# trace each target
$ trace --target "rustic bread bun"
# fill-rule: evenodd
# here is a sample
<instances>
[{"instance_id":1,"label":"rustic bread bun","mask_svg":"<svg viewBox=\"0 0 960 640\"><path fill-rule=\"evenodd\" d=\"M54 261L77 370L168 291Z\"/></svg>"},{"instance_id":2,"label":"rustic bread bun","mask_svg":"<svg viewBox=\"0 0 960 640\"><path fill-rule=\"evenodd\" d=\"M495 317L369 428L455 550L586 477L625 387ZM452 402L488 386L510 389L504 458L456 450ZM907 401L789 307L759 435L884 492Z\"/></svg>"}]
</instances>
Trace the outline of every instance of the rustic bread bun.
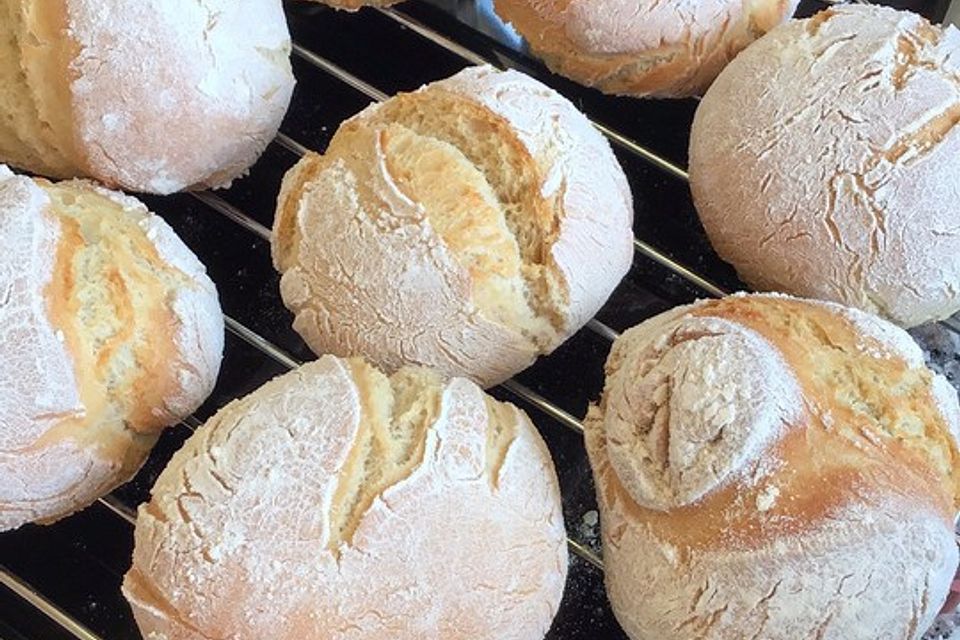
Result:
<instances>
[{"instance_id":1,"label":"rustic bread bun","mask_svg":"<svg viewBox=\"0 0 960 640\"><path fill-rule=\"evenodd\" d=\"M191 414L210 392L218 372L223 343L223 324L214 286L202 266L165 223L137 201L78 180L57 184L16 176L0 164L0 361L0 530L12 529L28 522L51 522L82 508L135 474L163 427Z\"/></svg>"},{"instance_id":2,"label":"rustic bread bun","mask_svg":"<svg viewBox=\"0 0 960 640\"><path fill-rule=\"evenodd\" d=\"M364 7L372 6L373 7L387 7L402 1L400 0L312 0L314 1L338 9L354 12Z\"/></svg>"},{"instance_id":3,"label":"rustic bread bun","mask_svg":"<svg viewBox=\"0 0 960 640\"><path fill-rule=\"evenodd\" d=\"M792 15L799 0L670 0L495 0L496 11L526 39L531 49L555 72L608 93L641 97L684 97L701 93L733 57L758 37Z\"/></svg>"},{"instance_id":4,"label":"rustic bread bun","mask_svg":"<svg viewBox=\"0 0 960 640\"><path fill-rule=\"evenodd\" d=\"M625 177L607 143L566 99L521 73L479 67L371 107L341 125L324 156L309 154L285 176L274 227L273 262L282 273L281 290L285 304L296 314L294 327L318 354L362 355L391 372L408 363L430 365L449 375L464 375L488 387L529 366L538 355L551 352L595 314L630 267L632 256L632 199Z\"/></svg>"},{"instance_id":5,"label":"rustic bread bun","mask_svg":"<svg viewBox=\"0 0 960 640\"><path fill-rule=\"evenodd\" d=\"M168 193L184 189L225 186L250 167L275 134L289 102L294 82L288 57L290 41L280 0L141 0L133 3L116 0L63 0L51 3L38 0L0 0L0 161L52 177L90 176L108 185L143 192Z\"/></svg>"},{"instance_id":6,"label":"rustic bread bun","mask_svg":"<svg viewBox=\"0 0 960 640\"><path fill-rule=\"evenodd\" d=\"M960 493L956 436L960 421L956 393L946 380L926 369L921 351L903 331L873 316L831 304L774 296L737 296L678 308L633 328L617 340L607 364L607 382L600 408L592 407L586 424L587 444L599 494L608 593L618 620L633 640L713 640L831 638L850 640L898 640L919 638L944 602L958 562L952 527Z\"/></svg>"},{"instance_id":7,"label":"rustic bread bun","mask_svg":"<svg viewBox=\"0 0 960 640\"><path fill-rule=\"evenodd\" d=\"M272 381L245 398L228 405L196 432L158 478L150 503L139 508L133 564L123 587L144 637L171 640L230 638L237 640L411 639L531 640L543 638L557 610L564 586L567 560L559 490L550 454L526 416L512 405L496 402L464 378L446 382L427 369L405 368L389 378L362 361L327 356Z\"/></svg>"},{"instance_id":8,"label":"rustic bread bun","mask_svg":"<svg viewBox=\"0 0 960 640\"><path fill-rule=\"evenodd\" d=\"M918 15L873 6L851 5L829 8L812 19L781 26L737 57L704 97L694 120L690 150L690 172L694 201L716 251L735 266L743 280L753 287L840 302L879 314L907 328L947 316L960 309L960 224L956 215L960 194L960 57L960 31L932 26Z\"/></svg>"}]
</instances>

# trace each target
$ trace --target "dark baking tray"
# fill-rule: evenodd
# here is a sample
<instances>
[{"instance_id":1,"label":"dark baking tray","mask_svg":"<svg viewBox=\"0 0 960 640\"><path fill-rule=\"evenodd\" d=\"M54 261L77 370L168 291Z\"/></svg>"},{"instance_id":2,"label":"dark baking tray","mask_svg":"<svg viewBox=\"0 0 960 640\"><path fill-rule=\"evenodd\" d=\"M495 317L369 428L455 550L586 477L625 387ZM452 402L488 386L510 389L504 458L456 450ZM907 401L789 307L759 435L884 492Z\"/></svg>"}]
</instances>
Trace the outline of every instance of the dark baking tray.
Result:
<instances>
[{"instance_id":1,"label":"dark baking tray","mask_svg":"<svg viewBox=\"0 0 960 640\"><path fill-rule=\"evenodd\" d=\"M296 48L293 64L299 82L280 137L247 176L225 192L143 199L169 222L207 266L218 287L230 327L221 377L213 396L193 418L167 431L137 479L83 512L50 527L27 526L0 538L0 640L135 639L140 636L118 588L132 552L131 513L147 494L161 468L194 427L228 401L249 392L297 361L313 357L290 327L291 318L281 305L265 234L271 223L281 176L297 159L299 144L322 152L339 123L380 95L410 89L451 74L480 59L524 70L563 92L596 121L623 136L614 149L629 176L636 203L637 254L633 269L592 324L552 355L492 393L527 409L551 448L560 477L571 550L571 571L564 600L549 639L623 639L603 593L593 487L576 420L602 389L602 365L609 349L611 335L677 304L741 287L733 271L713 254L698 223L683 176L690 123L697 101L645 101L605 96L548 73L540 63L464 24L464 2L433 0L437 4L413 1L391 10L345 14L303 2L286 4ZM923 334L941 342L939 358L949 372L957 363L947 324ZM938 21L945 15L949 1L888 3L917 10ZM801 13L816 11L825 3L804 2Z\"/></svg>"}]
</instances>

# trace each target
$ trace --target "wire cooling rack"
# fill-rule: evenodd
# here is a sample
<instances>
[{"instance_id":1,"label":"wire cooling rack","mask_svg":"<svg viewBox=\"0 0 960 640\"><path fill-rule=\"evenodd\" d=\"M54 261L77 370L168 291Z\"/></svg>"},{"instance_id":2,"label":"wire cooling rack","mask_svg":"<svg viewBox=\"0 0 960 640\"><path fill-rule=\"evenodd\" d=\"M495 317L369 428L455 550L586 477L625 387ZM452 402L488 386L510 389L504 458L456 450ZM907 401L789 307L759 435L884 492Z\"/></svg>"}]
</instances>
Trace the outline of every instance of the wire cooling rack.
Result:
<instances>
[{"instance_id":1,"label":"wire cooling rack","mask_svg":"<svg viewBox=\"0 0 960 640\"><path fill-rule=\"evenodd\" d=\"M582 440L581 417L602 388L602 367L611 343L621 331L672 306L742 288L731 269L714 255L697 221L687 188L686 155L689 127L697 101L643 101L604 96L547 73L539 63L463 25L446 12L416 0L395 9L366 10L352 16L307 3L289 3L286 7L295 42L293 62L298 85L290 112L278 136L249 175L227 190L142 199L165 218L205 263L220 292L228 334L221 377L211 398L198 412L166 432L138 477L81 513L49 527L28 526L0 538L0 640L135 639L140 636L118 588L129 563L136 506L148 498L150 488L169 457L202 422L230 400L246 394L273 377L313 357L290 327L291 319L278 298L278 277L270 263L269 240L277 193L283 174L309 149L323 151L339 123L371 102L449 75L472 63L518 68L550 84L575 101L613 145L631 183L636 203L635 258L632 270L597 317L555 353L490 392L525 409L541 431L555 459L560 478L572 561L566 594L549 639L624 639L604 596L594 491ZM957 364L952 334L960 334L960 322L954 317L940 324L936 339L942 362ZM942 18L945 8L925 3L933 19ZM802 10L808 13L829 3L808 2Z\"/></svg>"}]
</instances>

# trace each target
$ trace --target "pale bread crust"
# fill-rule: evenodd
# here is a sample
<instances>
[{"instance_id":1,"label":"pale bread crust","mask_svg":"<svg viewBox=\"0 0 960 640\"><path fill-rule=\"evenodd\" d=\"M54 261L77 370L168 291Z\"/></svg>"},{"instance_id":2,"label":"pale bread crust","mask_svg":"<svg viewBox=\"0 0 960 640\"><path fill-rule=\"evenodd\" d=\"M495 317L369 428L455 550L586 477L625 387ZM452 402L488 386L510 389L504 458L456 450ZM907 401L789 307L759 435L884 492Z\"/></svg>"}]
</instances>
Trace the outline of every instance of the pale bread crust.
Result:
<instances>
[{"instance_id":1,"label":"pale bread crust","mask_svg":"<svg viewBox=\"0 0 960 640\"><path fill-rule=\"evenodd\" d=\"M353 135L350 145L340 145L336 136L326 157L308 156L285 176L274 228L274 263L282 273L281 290L285 304L295 313L295 328L316 353L361 354L390 372L405 364L425 364L451 375L464 375L487 387L502 381L530 365L538 355L552 351L593 317L628 270L632 260L632 199L626 179L608 144L572 105L550 89L519 73L478 66L421 89L412 96L454 96L482 112L492 122L509 126L508 141L525 159L527 169L538 177L538 195L548 204L556 226L544 267L563 289L555 333L532 338L515 327L495 322L483 314L471 298L471 276L430 225L423 205L407 197L398 186L383 150L384 127L375 120L382 107L375 104L342 126Z\"/></svg>"},{"instance_id":2,"label":"pale bread crust","mask_svg":"<svg viewBox=\"0 0 960 640\"><path fill-rule=\"evenodd\" d=\"M780 452L784 442L801 442L804 407L819 406L801 391L797 375L776 345L745 325L705 312L706 302L670 310L626 332L616 343L608 363L608 379L601 407L592 407L585 422L587 446L598 489L601 511L607 591L619 622L633 640L719 640L816 638L854 640L919 638L932 621L947 594L958 560L951 520L941 511L944 499L953 507L955 496L939 496L935 483L906 498L878 480L864 463L863 474L852 479L827 470L823 486L804 485L810 496L795 495L788 487L792 472L848 455L841 438L823 439L823 449L800 450L797 458ZM809 302L810 308L820 308L849 321L861 353L922 369L923 355L905 332L873 316L827 303ZM932 376L930 393L935 409L955 438L959 422L956 392L939 376ZM777 534L776 526L743 529L742 513L788 521L789 504L816 496L796 522ZM666 430L669 460L663 460L636 434L651 422ZM891 454L880 465L891 467L894 484L910 461ZM827 513L816 505L842 497ZM748 296L752 299L790 300L782 296ZM663 383L669 392L657 393Z\"/></svg>"},{"instance_id":3,"label":"pale bread crust","mask_svg":"<svg viewBox=\"0 0 960 640\"><path fill-rule=\"evenodd\" d=\"M932 26L918 15L875 6L847 5L834 7L813 18L781 26L736 58L712 86L698 109L691 134L690 163L691 186L700 218L718 254L735 266L742 279L753 288L836 301L887 317L901 326L910 327L945 317L960 309L960 230L955 207L960 198L960 50L960 30Z\"/></svg>"},{"instance_id":4,"label":"pale bread crust","mask_svg":"<svg viewBox=\"0 0 960 640\"><path fill-rule=\"evenodd\" d=\"M533 51L555 72L608 93L641 97L682 97L696 95L704 91L727 63L756 38L791 16L799 0L674 0L667 2L649 0L496 0L495 7L501 17L512 24L527 41Z\"/></svg>"},{"instance_id":5,"label":"pale bread crust","mask_svg":"<svg viewBox=\"0 0 960 640\"><path fill-rule=\"evenodd\" d=\"M33 0L23 3L5 0L21 10L20 58L9 62L23 66L34 100L31 127L40 126L51 133L64 162L35 166L27 162L23 168L60 177L83 176L95 178L109 186L162 194L186 189L227 186L248 169L275 135L290 99L294 82L289 61L290 41L280 0L145 1L131 4L112 0L58 0L54 4ZM37 151L37 140L22 140Z\"/></svg>"},{"instance_id":6,"label":"pale bread crust","mask_svg":"<svg viewBox=\"0 0 960 640\"><path fill-rule=\"evenodd\" d=\"M213 638L419 639L438 638L542 639L562 596L567 563L559 489L546 447L524 414L506 404L514 433L493 476L488 461L490 417L482 390L461 378L442 384L440 412L426 430L422 459L405 478L385 489L364 512L352 539L332 550L329 510L360 430L362 392L348 362L328 355L274 380L221 410L184 445L158 479L151 502L139 509L133 565L123 584L144 637L160 640L209 640Z\"/></svg>"},{"instance_id":7,"label":"pale bread crust","mask_svg":"<svg viewBox=\"0 0 960 640\"><path fill-rule=\"evenodd\" d=\"M159 433L159 429L100 430L97 425L84 423L86 410L79 391L85 377L102 373L78 370L63 333L52 319L51 310L66 301L51 301L47 292L56 273L58 247L62 242L60 221L51 211L50 197L30 178L16 176L0 164L0 307L4 367L0 371L0 425L0 530L16 528L28 522L50 522L83 508L127 479L139 468ZM168 292L166 322L173 333L169 337L157 335L155 349L162 350L161 367L149 372L153 385L166 391L160 405L137 408L151 416L146 422L172 423L187 416L209 395L217 376L223 347L223 325L215 288L197 259L165 223L132 198L109 191L91 183L76 181L70 187L98 193L143 217L139 225L165 262L191 280L193 286ZM117 394L135 394L133 379L120 382L131 386ZM70 420L80 421L76 427L63 427Z\"/></svg>"}]
</instances>

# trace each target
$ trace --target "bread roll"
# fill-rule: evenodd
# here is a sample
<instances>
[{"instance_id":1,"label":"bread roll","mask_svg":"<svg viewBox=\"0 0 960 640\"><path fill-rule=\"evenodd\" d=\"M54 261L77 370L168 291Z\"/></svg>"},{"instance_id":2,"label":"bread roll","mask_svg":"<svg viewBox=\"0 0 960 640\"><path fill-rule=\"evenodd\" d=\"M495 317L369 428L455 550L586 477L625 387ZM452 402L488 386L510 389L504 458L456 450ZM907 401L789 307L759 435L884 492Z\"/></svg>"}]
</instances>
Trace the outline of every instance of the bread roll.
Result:
<instances>
[{"instance_id":1,"label":"bread roll","mask_svg":"<svg viewBox=\"0 0 960 640\"><path fill-rule=\"evenodd\" d=\"M150 503L139 508L133 564L122 587L145 638L262 640L407 639L540 640L548 630L561 598L568 563L557 479L547 449L525 415L511 405L497 402L464 378L446 382L427 369L405 368L389 378L362 361L327 356L272 381L222 410L185 443L158 479Z\"/></svg>"},{"instance_id":2,"label":"bread roll","mask_svg":"<svg viewBox=\"0 0 960 640\"><path fill-rule=\"evenodd\" d=\"M364 7L370 6L375 7L386 7L400 2L402 0L313 0L313 1L330 6L334 8L354 12Z\"/></svg>"},{"instance_id":3,"label":"bread roll","mask_svg":"<svg viewBox=\"0 0 960 640\"><path fill-rule=\"evenodd\" d=\"M778 28L736 58L702 100L694 121L690 148L690 177L697 210L715 248L751 287L841 302L884 316L906 328L945 317L960 309L960 225L956 211L960 196L960 91L960 33L953 26L942 29L913 14L869 5L836 6L812 18Z\"/></svg>"},{"instance_id":4,"label":"bread roll","mask_svg":"<svg viewBox=\"0 0 960 640\"><path fill-rule=\"evenodd\" d=\"M607 379L601 406L591 408L586 424L587 446L600 496L607 589L616 616L632 640L795 640L802 638L857 640L918 639L944 602L959 559L952 529L960 492L956 436L960 423L956 393L946 380L926 369L921 351L905 332L875 317L836 305L777 296L739 296L677 308L631 329L617 340L607 363Z\"/></svg>"},{"instance_id":5,"label":"bread roll","mask_svg":"<svg viewBox=\"0 0 960 640\"><path fill-rule=\"evenodd\" d=\"M391 372L408 363L433 366L450 375L463 375L488 387L529 366L539 354L549 353L594 316L629 268L632 258L632 199L626 179L606 141L565 98L520 73L477 67L365 110L341 126L324 156L309 154L285 176L274 227L273 262L282 273L281 290L285 304L296 314L294 327L317 354L362 355Z\"/></svg>"},{"instance_id":6,"label":"bread roll","mask_svg":"<svg viewBox=\"0 0 960 640\"><path fill-rule=\"evenodd\" d=\"M680 97L696 95L706 89L724 66L741 50L758 37L793 14L799 0L670 0L495 0L496 11L526 38L532 50L555 72L607 93L640 97Z\"/></svg>"},{"instance_id":7,"label":"bread roll","mask_svg":"<svg viewBox=\"0 0 960 640\"><path fill-rule=\"evenodd\" d=\"M289 61L290 41L280 0L0 0L0 161L51 177L92 177L108 185L141 192L170 193L186 188L224 187L250 167L275 134L288 105L294 83Z\"/></svg>"},{"instance_id":8,"label":"bread roll","mask_svg":"<svg viewBox=\"0 0 960 640\"><path fill-rule=\"evenodd\" d=\"M203 267L167 225L136 200L81 181L56 183L16 176L0 164L0 361L0 532L31 522L51 522L82 508L135 474L163 428L193 412L211 391L218 372L223 345L223 323L213 283L206 276Z\"/></svg>"}]
</instances>

